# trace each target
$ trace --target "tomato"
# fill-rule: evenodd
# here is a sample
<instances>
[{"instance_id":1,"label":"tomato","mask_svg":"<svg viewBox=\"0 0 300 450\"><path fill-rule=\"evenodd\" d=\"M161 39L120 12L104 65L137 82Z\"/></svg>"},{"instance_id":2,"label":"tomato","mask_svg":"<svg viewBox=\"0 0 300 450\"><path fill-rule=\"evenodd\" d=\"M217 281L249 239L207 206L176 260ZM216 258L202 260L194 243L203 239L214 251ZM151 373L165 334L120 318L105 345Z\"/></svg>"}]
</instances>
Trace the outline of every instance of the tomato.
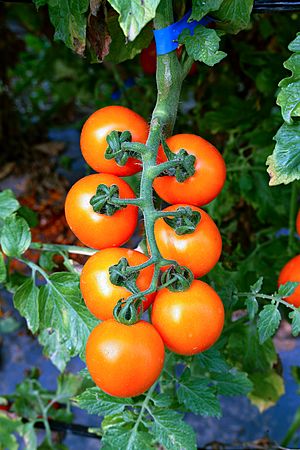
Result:
<instances>
[{"instance_id":1,"label":"tomato","mask_svg":"<svg viewBox=\"0 0 300 450\"><path fill-rule=\"evenodd\" d=\"M177 235L174 229L169 226L162 217L155 222L154 231L157 245L162 256L167 259L175 260L181 265L188 267L193 273L196 278L201 277L210 271L218 261L222 250L222 240L218 228L208 214L199 208L191 206L192 210L200 212L201 219L194 232L189 234L181 235ZM180 206L188 206L180 204L170 206L162 211L174 211Z\"/></svg>"},{"instance_id":2,"label":"tomato","mask_svg":"<svg viewBox=\"0 0 300 450\"><path fill-rule=\"evenodd\" d=\"M225 182L226 174L226 167L222 156L214 146L199 136L191 134L178 134L167 139L166 141L171 151L176 154L180 149L184 149L189 153L196 157L195 168L195 174L182 182L178 182L174 176L165 176L157 177L154 181L153 187L157 193L162 199L171 204L180 203L186 203L191 205L200 206L204 205L212 201L221 191ZM167 159L160 147L159 154L161 160L166 162Z\"/></svg>"},{"instance_id":3,"label":"tomato","mask_svg":"<svg viewBox=\"0 0 300 450\"><path fill-rule=\"evenodd\" d=\"M288 282L300 282L300 255L297 255L287 262L280 272L278 282L278 286L279 286ZM285 299L288 303L292 304L297 307L300 307L300 284L295 290L293 294L286 298Z\"/></svg>"},{"instance_id":4,"label":"tomato","mask_svg":"<svg viewBox=\"0 0 300 450\"><path fill-rule=\"evenodd\" d=\"M140 395L150 387L158 378L163 367L164 359L164 345L160 336L154 327L149 322L141 321L129 326L121 324L112 319L100 323L91 333L88 339L86 349L86 361L89 372L96 385L109 395L120 397L128 397Z\"/></svg>"},{"instance_id":5,"label":"tomato","mask_svg":"<svg viewBox=\"0 0 300 450\"><path fill-rule=\"evenodd\" d=\"M84 266L80 278L80 286L83 297L87 306L91 313L101 320L105 320L113 318L113 310L118 301L123 298L127 299L132 293L124 287L113 285L110 280L109 267L118 263L121 258L126 258L131 266L135 266L145 262L149 259L145 255L139 252L125 248L108 248L90 257ZM146 290L150 286L154 270L153 265L141 270L136 282L138 288L142 291ZM153 301L154 293L147 296L143 304L144 312Z\"/></svg>"},{"instance_id":6,"label":"tomato","mask_svg":"<svg viewBox=\"0 0 300 450\"><path fill-rule=\"evenodd\" d=\"M109 173L120 176L128 176L136 173L141 170L142 166L140 161L134 158L130 158L124 166L118 165L116 161L112 159L110 160L105 158L105 152L108 146L106 138L113 130L121 132L126 130L131 133L133 142L138 142L145 143L148 135L148 124L142 117L133 111L123 106L107 106L96 111L88 118L83 127L80 139L80 145L83 157L86 161L95 171L100 172Z\"/></svg>"},{"instance_id":7,"label":"tomato","mask_svg":"<svg viewBox=\"0 0 300 450\"><path fill-rule=\"evenodd\" d=\"M65 205L65 215L69 226L78 239L86 245L98 249L123 245L133 234L137 224L138 214L138 208L132 205L126 207L117 211L111 216L95 212L90 204L90 199L94 195L99 184L104 184L108 186L115 185L119 187L120 198L134 198L135 196L129 185L123 180L113 175L107 174L95 174L84 177L75 183L67 195Z\"/></svg>"},{"instance_id":8,"label":"tomato","mask_svg":"<svg viewBox=\"0 0 300 450\"><path fill-rule=\"evenodd\" d=\"M300 210L299 210L297 215L296 222L296 229L299 236L300 234Z\"/></svg>"},{"instance_id":9,"label":"tomato","mask_svg":"<svg viewBox=\"0 0 300 450\"><path fill-rule=\"evenodd\" d=\"M180 292L172 292L165 288L158 292L153 304L152 313L152 323L159 333L168 349L176 353L184 355L192 355L206 350L212 346L218 339L222 331L224 323L224 309L222 301L215 291L207 284L199 280L194 280L188 290Z\"/></svg>"}]
</instances>

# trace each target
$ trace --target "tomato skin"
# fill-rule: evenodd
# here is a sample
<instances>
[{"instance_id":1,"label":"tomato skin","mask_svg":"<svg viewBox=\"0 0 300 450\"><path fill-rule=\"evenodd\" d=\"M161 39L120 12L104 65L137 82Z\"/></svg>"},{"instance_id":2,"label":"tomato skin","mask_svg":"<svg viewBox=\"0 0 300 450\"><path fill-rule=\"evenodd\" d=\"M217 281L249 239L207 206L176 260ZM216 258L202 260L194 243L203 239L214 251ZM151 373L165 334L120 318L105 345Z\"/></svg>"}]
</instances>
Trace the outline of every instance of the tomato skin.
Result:
<instances>
[{"instance_id":1,"label":"tomato skin","mask_svg":"<svg viewBox=\"0 0 300 450\"><path fill-rule=\"evenodd\" d=\"M91 313L101 320L105 320L113 318L113 310L116 305L118 300L127 298L132 294L126 288L112 284L110 280L109 271L109 267L118 263L121 258L125 257L131 266L139 265L145 262L149 259L143 254L137 251L125 248L109 248L98 252L89 258L83 268L80 278L80 286L83 297L86 304ZM153 275L154 269L153 265L141 270L137 280L137 286L142 291L146 290L150 286ZM147 310L150 305L153 301L155 294L148 294L143 304L143 311Z\"/></svg>"},{"instance_id":2,"label":"tomato skin","mask_svg":"<svg viewBox=\"0 0 300 450\"><path fill-rule=\"evenodd\" d=\"M76 182L68 192L65 203L65 212L67 223L73 232L80 241L86 245L96 249L119 246L125 243L133 234L137 224L138 214L138 207L130 205L123 209L118 210L112 216L96 213L90 204L90 199L94 195L99 184L103 184L110 186L114 184L119 187L120 198L134 198L135 196L129 185L123 180L113 175L107 174L94 174L85 177Z\"/></svg>"},{"instance_id":3,"label":"tomato skin","mask_svg":"<svg viewBox=\"0 0 300 450\"><path fill-rule=\"evenodd\" d=\"M141 321L129 326L121 324L112 319L100 323L91 333L88 339L86 349L86 359L87 367L96 385L109 395L120 397L130 397L140 395L152 385L160 375L164 362L164 344L159 334L151 324L145 321Z\"/></svg>"},{"instance_id":4,"label":"tomato skin","mask_svg":"<svg viewBox=\"0 0 300 450\"><path fill-rule=\"evenodd\" d=\"M282 269L279 275L278 282L278 286L279 286L288 282L300 282L300 255L297 255L288 261ZM292 304L297 307L300 307L300 284L295 290L293 294L286 298L285 299L288 303Z\"/></svg>"},{"instance_id":5,"label":"tomato skin","mask_svg":"<svg viewBox=\"0 0 300 450\"><path fill-rule=\"evenodd\" d=\"M119 166L113 159L110 160L105 158L105 152L108 146L106 138L110 132L115 130L120 132L128 130L132 135L132 142L138 142L145 143L147 139L149 127L145 119L133 111L123 106L107 106L96 111L86 121L82 129L80 140L80 145L83 157L88 164L97 172L114 174L120 176L129 176L141 171L142 167L140 161L134 158L129 158L128 162L123 166Z\"/></svg>"},{"instance_id":6,"label":"tomato skin","mask_svg":"<svg viewBox=\"0 0 300 450\"><path fill-rule=\"evenodd\" d=\"M296 222L296 229L299 236L300 234L300 210L299 210L297 215Z\"/></svg>"},{"instance_id":7,"label":"tomato skin","mask_svg":"<svg viewBox=\"0 0 300 450\"><path fill-rule=\"evenodd\" d=\"M152 311L152 323L161 336L167 348L176 353L183 355L193 355L206 350L212 346L218 339L221 334L224 323L224 309L222 301L216 292L206 283L199 280L194 280L188 290L180 292L172 292L165 288L158 292L154 301Z\"/></svg>"},{"instance_id":8,"label":"tomato skin","mask_svg":"<svg viewBox=\"0 0 300 450\"><path fill-rule=\"evenodd\" d=\"M178 134L167 139L166 141L171 151L176 154L180 149L184 149L189 153L196 157L195 170L195 174L183 182L178 182L174 176L162 176L155 179L153 186L158 195L164 200L170 204L181 203L186 203L197 206L202 206L212 201L221 191L225 182L226 176L226 167L222 156L214 146L199 136L191 134ZM159 153L160 160L165 161L167 160L161 147Z\"/></svg>"},{"instance_id":9,"label":"tomato skin","mask_svg":"<svg viewBox=\"0 0 300 450\"><path fill-rule=\"evenodd\" d=\"M163 218L159 218L155 223L154 232L158 248L162 256L167 259L175 260L181 265L188 267L193 273L196 278L201 277L208 273L215 265L218 261L222 250L222 240L219 231L217 227L209 215L204 211L194 206L191 206L192 210L200 212L201 216L201 220L193 233L182 235L177 235L173 229L165 222ZM167 207L162 211L174 211L180 206L189 206L187 205L180 204Z\"/></svg>"}]
</instances>

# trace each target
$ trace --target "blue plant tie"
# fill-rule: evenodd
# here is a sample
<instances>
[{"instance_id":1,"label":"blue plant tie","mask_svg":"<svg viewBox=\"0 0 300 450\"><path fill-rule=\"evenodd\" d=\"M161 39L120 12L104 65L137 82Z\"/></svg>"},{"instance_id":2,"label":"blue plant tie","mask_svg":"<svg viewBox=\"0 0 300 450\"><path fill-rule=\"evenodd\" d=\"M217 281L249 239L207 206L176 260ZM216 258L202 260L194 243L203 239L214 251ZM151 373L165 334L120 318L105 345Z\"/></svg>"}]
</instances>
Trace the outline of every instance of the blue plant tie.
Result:
<instances>
[{"instance_id":1,"label":"blue plant tie","mask_svg":"<svg viewBox=\"0 0 300 450\"><path fill-rule=\"evenodd\" d=\"M162 29L154 30L154 36L156 44L156 49L157 55L163 55L175 50L178 46L178 38L184 29L189 29L192 36L197 25L201 25L205 26L215 20L207 15L199 21L194 20L189 22L188 20L191 14L190 10L181 20Z\"/></svg>"}]
</instances>

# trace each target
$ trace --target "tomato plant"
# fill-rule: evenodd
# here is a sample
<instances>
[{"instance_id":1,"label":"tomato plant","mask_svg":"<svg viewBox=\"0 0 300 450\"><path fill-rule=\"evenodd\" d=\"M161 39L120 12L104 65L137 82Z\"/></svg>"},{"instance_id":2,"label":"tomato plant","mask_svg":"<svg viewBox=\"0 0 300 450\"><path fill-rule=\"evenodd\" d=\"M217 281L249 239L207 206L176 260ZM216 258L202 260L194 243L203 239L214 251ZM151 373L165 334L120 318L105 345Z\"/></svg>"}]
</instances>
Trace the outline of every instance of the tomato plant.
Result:
<instances>
[{"instance_id":1,"label":"tomato plant","mask_svg":"<svg viewBox=\"0 0 300 450\"><path fill-rule=\"evenodd\" d=\"M283 285L289 282L296 282L300 283L300 255L297 255L288 261L284 266L279 274L278 283L279 286ZM300 306L300 286L298 286L291 295L285 298L286 301L298 307Z\"/></svg>"}]
</instances>

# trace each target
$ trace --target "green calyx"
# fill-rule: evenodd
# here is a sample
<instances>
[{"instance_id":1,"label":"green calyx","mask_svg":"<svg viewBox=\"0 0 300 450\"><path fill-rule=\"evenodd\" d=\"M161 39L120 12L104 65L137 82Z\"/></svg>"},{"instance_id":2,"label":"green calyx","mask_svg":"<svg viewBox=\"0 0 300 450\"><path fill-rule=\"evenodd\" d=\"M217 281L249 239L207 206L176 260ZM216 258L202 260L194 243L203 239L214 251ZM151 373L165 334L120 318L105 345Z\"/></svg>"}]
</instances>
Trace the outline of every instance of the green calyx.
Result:
<instances>
[{"instance_id":1,"label":"green calyx","mask_svg":"<svg viewBox=\"0 0 300 450\"><path fill-rule=\"evenodd\" d=\"M189 178L194 175L195 171L195 167L196 157L190 154L184 149L180 149L178 153L172 153L165 141L162 138L162 144L164 152L167 157L168 161L173 161L175 166L165 170L161 175L162 176L166 175L171 176L175 176L176 180L181 183Z\"/></svg>"},{"instance_id":2,"label":"green calyx","mask_svg":"<svg viewBox=\"0 0 300 450\"><path fill-rule=\"evenodd\" d=\"M130 157L137 157L136 153L131 150L122 146L126 143L131 143L132 137L130 131L117 132L119 131L112 131L106 138L108 144L108 148L106 149L105 156L106 159L114 159L119 166L124 166L127 162Z\"/></svg>"},{"instance_id":3,"label":"green calyx","mask_svg":"<svg viewBox=\"0 0 300 450\"><path fill-rule=\"evenodd\" d=\"M121 258L117 264L110 267L109 270L110 279L111 283L115 285L124 287L133 293L139 293L139 290L136 285L136 281L139 275L139 271L135 271L129 270L130 266L126 258Z\"/></svg>"},{"instance_id":4,"label":"green calyx","mask_svg":"<svg viewBox=\"0 0 300 450\"><path fill-rule=\"evenodd\" d=\"M191 270L184 266L176 265L177 266L172 266L165 272L163 274L161 278L161 282L163 286L167 287L170 291L175 292L188 290L191 285L194 279L193 272L192 274Z\"/></svg>"},{"instance_id":5,"label":"green calyx","mask_svg":"<svg viewBox=\"0 0 300 450\"><path fill-rule=\"evenodd\" d=\"M170 227L174 229L177 235L181 235L190 234L194 232L201 219L201 215L200 212L192 210L188 205L187 207L178 207L174 213L174 217L165 217L164 220ZM170 216L172 216L172 212L170 212Z\"/></svg>"},{"instance_id":6,"label":"green calyx","mask_svg":"<svg viewBox=\"0 0 300 450\"><path fill-rule=\"evenodd\" d=\"M119 189L117 185L106 186L105 184L101 184L97 187L96 194L90 199L90 203L93 208L94 212L107 215L107 216L111 216L115 214L115 212L127 206L124 205L115 204L113 199L119 199Z\"/></svg>"},{"instance_id":7,"label":"green calyx","mask_svg":"<svg viewBox=\"0 0 300 450\"><path fill-rule=\"evenodd\" d=\"M120 323L126 325L132 325L139 321L142 315L143 311L142 302L144 297L139 297L139 298L131 301L130 299L126 300L123 299L119 300L113 311L114 318Z\"/></svg>"}]
</instances>

